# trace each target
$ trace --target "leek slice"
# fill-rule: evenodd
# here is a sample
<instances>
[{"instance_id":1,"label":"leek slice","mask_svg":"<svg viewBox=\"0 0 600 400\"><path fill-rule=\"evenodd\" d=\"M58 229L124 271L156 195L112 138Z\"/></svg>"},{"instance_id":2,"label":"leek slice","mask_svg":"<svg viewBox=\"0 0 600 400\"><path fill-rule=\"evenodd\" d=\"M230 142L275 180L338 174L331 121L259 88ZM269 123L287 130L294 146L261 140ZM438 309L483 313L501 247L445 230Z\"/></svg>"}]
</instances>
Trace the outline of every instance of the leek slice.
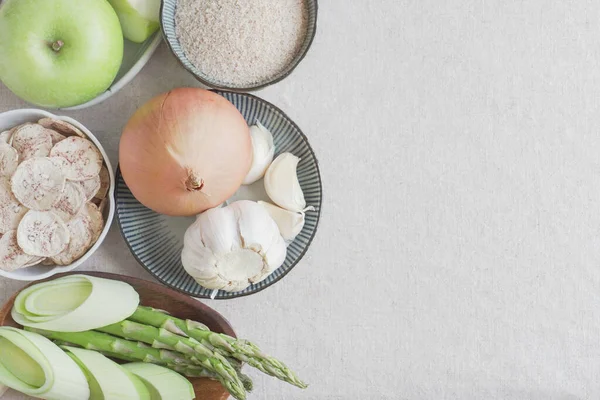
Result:
<instances>
[{"instance_id":1,"label":"leek slice","mask_svg":"<svg viewBox=\"0 0 600 400\"><path fill-rule=\"evenodd\" d=\"M21 325L33 328L64 332L80 332L95 329L121 321L132 315L139 304L139 296L131 286L123 282L83 275L73 275L46 282L36 284L24 290L17 296L12 312L13 319Z\"/></svg>"},{"instance_id":2,"label":"leek slice","mask_svg":"<svg viewBox=\"0 0 600 400\"><path fill-rule=\"evenodd\" d=\"M31 314L26 310L24 302L14 303L13 312L17 312L21 314L25 315L29 317L34 317L39 315L35 314ZM65 284L71 281L75 282L79 282L79 279L70 279L73 277L69 276L61 279L47 282L46 283L47 286L52 286ZM20 296L27 297L32 292L36 290L37 285L35 285L25 289L21 292Z\"/></svg>"},{"instance_id":3,"label":"leek slice","mask_svg":"<svg viewBox=\"0 0 600 400\"><path fill-rule=\"evenodd\" d=\"M62 348L67 351L83 370L87 378L91 391L89 400L151 400L150 393L142 381L130 372L101 354L94 351L72 347L65 346Z\"/></svg>"},{"instance_id":4,"label":"leek slice","mask_svg":"<svg viewBox=\"0 0 600 400\"><path fill-rule=\"evenodd\" d=\"M28 385L39 389L45 383L46 379L44 371L39 364L22 349L4 337L0 337L0 359L4 367L18 379Z\"/></svg>"},{"instance_id":5,"label":"leek slice","mask_svg":"<svg viewBox=\"0 0 600 400\"><path fill-rule=\"evenodd\" d=\"M36 314L42 316L52 316L63 315L76 308L81 304L89 297L92 291L92 285L88 282L78 282L67 285L55 285L44 287L32 292L29 296L26 297L25 306L25 310L35 310ZM66 296L64 290L68 290L70 295Z\"/></svg>"},{"instance_id":6,"label":"leek slice","mask_svg":"<svg viewBox=\"0 0 600 400\"><path fill-rule=\"evenodd\" d=\"M84 375L75 362L68 357L59 347L43 336L9 327L0 327L0 383L30 396L51 400L84 400L89 398L89 388Z\"/></svg>"},{"instance_id":7,"label":"leek slice","mask_svg":"<svg viewBox=\"0 0 600 400\"><path fill-rule=\"evenodd\" d=\"M77 358L71 353L67 351L67 355L72 358L80 368L84 374L87 380L90 391L90 395L89 400L101 399L105 398L102 393L102 389L96 379L81 361Z\"/></svg>"},{"instance_id":8,"label":"leek slice","mask_svg":"<svg viewBox=\"0 0 600 400\"><path fill-rule=\"evenodd\" d=\"M149 389L151 396L151 400L191 400L195 398L194 388L189 381L179 374L169 369L153 364L137 362L123 365L123 367L139 377Z\"/></svg>"}]
</instances>

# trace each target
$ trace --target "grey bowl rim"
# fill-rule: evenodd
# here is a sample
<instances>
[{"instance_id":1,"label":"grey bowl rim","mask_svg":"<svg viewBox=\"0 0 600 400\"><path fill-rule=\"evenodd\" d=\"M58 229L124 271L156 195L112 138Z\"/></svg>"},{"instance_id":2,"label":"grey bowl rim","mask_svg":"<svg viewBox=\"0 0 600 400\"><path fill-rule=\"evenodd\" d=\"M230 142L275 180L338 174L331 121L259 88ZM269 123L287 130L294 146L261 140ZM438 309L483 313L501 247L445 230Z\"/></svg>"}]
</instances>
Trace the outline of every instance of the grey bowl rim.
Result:
<instances>
[{"instance_id":1,"label":"grey bowl rim","mask_svg":"<svg viewBox=\"0 0 600 400\"><path fill-rule=\"evenodd\" d=\"M238 92L247 92L260 90L280 82L290 76L304 59L312 46L317 33L318 25L318 19L319 9L318 0L306 0L314 2L315 6L314 10L315 13L313 34L309 37L308 45L304 51L300 53L300 56L296 58L289 68L286 73L278 77L260 84L242 88L238 88L225 85L216 84L205 79L199 76L188 68L174 50L170 44L169 37L165 31L163 22L165 19L164 14L165 2L170 1L176 3L180 0L162 0L160 10L160 29L165 42L170 51L182 67L198 81L209 88L223 91ZM177 38L174 39L178 42Z\"/></svg>"},{"instance_id":2,"label":"grey bowl rim","mask_svg":"<svg viewBox=\"0 0 600 400\"><path fill-rule=\"evenodd\" d=\"M247 293L234 292L235 295L224 297L217 296L213 299L208 295L198 295L188 290L179 288L167 282L152 271L145 264L138 256L132 247L124 232L120 217L118 197L118 188L119 182L122 177L119 162L115 173L115 189L113 194L114 198L116 220L122 237L130 252L138 263L155 279L165 286L195 298L207 299L223 301L244 297L256 294L272 286L277 283L290 273L304 257L309 249L316 235L318 230L322 212L324 195L323 190L322 178L318 159L307 137L297 124L284 112L278 107L274 105L270 102L250 93L240 93L235 91L215 89L209 89L212 93L220 94L217 92L241 95L247 96L262 102L271 107L291 123L297 130L307 145L310 153L314 159L318 178L321 203L317 213L317 217L314 230L309 239L304 249L288 268L278 277L268 284L263 287Z\"/></svg>"}]
</instances>

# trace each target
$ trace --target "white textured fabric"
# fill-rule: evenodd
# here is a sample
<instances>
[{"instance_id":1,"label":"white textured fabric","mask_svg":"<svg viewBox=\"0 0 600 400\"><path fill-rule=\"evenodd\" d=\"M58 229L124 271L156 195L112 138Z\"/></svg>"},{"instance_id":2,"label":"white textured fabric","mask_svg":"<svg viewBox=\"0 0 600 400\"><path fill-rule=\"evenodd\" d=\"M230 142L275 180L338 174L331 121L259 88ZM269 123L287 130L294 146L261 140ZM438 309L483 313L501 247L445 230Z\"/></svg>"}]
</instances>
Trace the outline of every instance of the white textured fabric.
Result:
<instances>
[{"instance_id":1,"label":"white textured fabric","mask_svg":"<svg viewBox=\"0 0 600 400\"><path fill-rule=\"evenodd\" d=\"M252 339L293 367L312 386L305 392L246 369L257 382L250 399L322 400L409 399L502 399L567 400L600 398L600 68L600 2L592 1L379 0L375 1L324 0L320 2L319 31L309 55L290 78L257 94L286 110L308 136L319 159L324 181L325 202L318 235L303 262L281 282L261 293L242 299L208 303L228 317L241 336ZM98 135L116 166L119 131L137 107L154 95L175 87L196 84L163 46L134 82L105 103L84 111L68 112ZM82 267L150 278L130 255L115 224L102 249ZM5 88L0 88L0 111L26 106ZM0 281L0 300L6 300L22 283ZM7 399L23 399L11 392Z\"/></svg>"}]
</instances>

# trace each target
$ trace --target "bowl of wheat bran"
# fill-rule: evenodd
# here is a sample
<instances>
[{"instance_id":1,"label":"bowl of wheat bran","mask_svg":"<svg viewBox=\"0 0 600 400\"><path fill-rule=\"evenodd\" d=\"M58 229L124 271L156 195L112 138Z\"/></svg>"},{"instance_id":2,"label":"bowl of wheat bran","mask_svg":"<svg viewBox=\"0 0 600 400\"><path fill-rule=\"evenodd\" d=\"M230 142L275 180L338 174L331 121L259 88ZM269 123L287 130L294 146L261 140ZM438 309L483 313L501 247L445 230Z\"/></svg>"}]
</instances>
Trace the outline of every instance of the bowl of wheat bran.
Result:
<instances>
[{"instance_id":1,"label":"bowl of wheat bran","mask_svg":"<svg viewBox=\"0 0 600 400\"><path fill-rule=\"evenodd\" d=\"M170 49L183 66L201 83L211 88L238 91L250 91L260 89L280 81L290 75L306 55L316 34L317 24L318 0L246 0L242 2L238 0L163 0L161 8L161 26L163 35Z\"/></svg>"}]
</instances>

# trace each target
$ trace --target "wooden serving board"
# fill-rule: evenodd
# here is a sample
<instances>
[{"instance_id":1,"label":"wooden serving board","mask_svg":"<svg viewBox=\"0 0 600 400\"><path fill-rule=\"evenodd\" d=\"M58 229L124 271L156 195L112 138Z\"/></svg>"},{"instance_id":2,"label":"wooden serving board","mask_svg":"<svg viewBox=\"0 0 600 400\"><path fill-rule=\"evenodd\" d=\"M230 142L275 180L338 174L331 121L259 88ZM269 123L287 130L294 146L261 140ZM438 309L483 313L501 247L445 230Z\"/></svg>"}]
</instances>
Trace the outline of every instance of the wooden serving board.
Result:
<instances>
[{"instance_id":1,"label":"wooden serving board","mask_svg":"<svg viewBox=\"0 0 600 400\"><path fill-rule=\"evenodd\" d=\"M114 274L97 272L68 272L70 273L59 274L45 280L31 283L27 287L37 283L56 279L64 276L80 274L121 281L128 283L139 293L141 305L148 306L164 310L179 318L197 321L207 325L212 331L226 334L236 338L235 333L229 322L215 310L196 300L159 284L136 278ZM190 378L196 394L196 400L226 400L230 395L219 382L201 378ZM22 327L11 318L11 311L18 291L6 302L0 311L0 326Z\"/></svg>"}]
</instances>

